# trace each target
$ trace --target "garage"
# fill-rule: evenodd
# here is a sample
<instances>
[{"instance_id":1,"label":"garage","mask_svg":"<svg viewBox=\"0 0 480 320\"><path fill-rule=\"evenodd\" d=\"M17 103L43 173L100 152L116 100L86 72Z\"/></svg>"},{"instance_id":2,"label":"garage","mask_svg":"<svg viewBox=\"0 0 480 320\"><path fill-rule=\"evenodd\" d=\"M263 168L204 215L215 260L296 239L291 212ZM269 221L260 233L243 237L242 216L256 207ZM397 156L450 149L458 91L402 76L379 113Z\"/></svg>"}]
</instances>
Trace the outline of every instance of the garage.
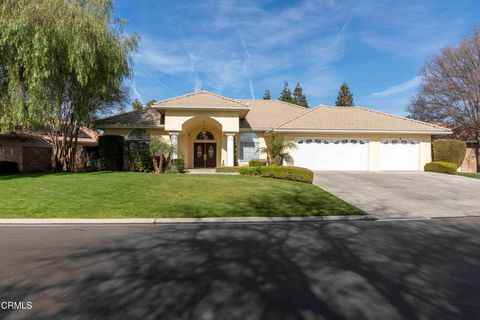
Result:
<instances>
[{"instance_id":1,"label":"garage","mask_svg":"<svg viewBox=\"0 0 480 320\"><path fill-rule=\"evenodd\" d=\"M306 138L296 138L295 141L297 148L291 152L294 158L296 166L305 167L314 170L362 171L368 171L369 145L369 139L345 138Z\"/></svg>"},{"instance_id":2,"label":"garage","mask_svg":"<svg viewBox=\"0 0 480 320\"><path fill-rule=\"evenodd\" d=\"M379 158L381 171L416 171L420 170L420 141L417 139L380 139L380 149Z\"/></svg>"}]
</instances>

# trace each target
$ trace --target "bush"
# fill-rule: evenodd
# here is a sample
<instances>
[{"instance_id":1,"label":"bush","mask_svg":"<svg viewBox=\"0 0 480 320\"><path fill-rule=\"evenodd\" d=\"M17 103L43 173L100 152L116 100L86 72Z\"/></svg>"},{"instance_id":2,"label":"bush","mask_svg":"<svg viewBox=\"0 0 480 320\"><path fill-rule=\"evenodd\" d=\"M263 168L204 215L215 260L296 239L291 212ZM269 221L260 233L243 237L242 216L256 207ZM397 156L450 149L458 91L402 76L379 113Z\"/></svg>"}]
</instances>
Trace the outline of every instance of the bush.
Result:
<instances>
[{"instance_id":1,"label":"bush","mask_svg":"<svg viewBox=\"0 0 480 320\"><path fill-rule=\"evenodd\" d=\"M218 167L214 170L218 173L235 173L240 171L238 170L242 167L236 166L226 166L224 167Z\"/></svg>"},{"instance_id":2,"label":"bush","mask_svg":"<svg viewBox=\"0 0 480 320\"><path fill-rule=\"evenodd\" d=\"M176 171L176 173L182 173L185 171L185 167L184 160L183 158L178 158L176 159L172 159L171 162L171 166L170 170L172 171Z\"/></svg>"},{"instance_id":3,"label":"bush","mask_svg":"<svg viewBox=\"0 0 480 320\"><path fill-rule=\"evenodd\" d=\"M124 142L124 138L121 136L108 135L104 136L100 136L98 145L99 149L99 154L102 167L107 170L122 170L123 168Z\"/></svg>"},{"instance_id":4,"label":"bush","mask_svg":"<svg viewBox=\"0 0 480 320\"><path fill-rule=\"evenodd\" d=\"M426 164L425 163L424 170L430 172L434 172L448 174L456 174L457 170L457 164L455 163L438 161L434 161Z\"/></svg>"},{"instance_id":5,"label":"bush","mask_svg":"<svg viewBox=\"0 0 480 320\"><path fill-rule=\"evenodd\" d=\"M0 174L15 174L19 172L19 167L17 162L11 161L0 161Z\"/></svg>"},{"instance_id":6,"label":"bush","mask_svg":"<svg viewBox=\"0 0 480 320\"><path fill-rule=\"evenodd\" d=\"M128 155L129 156L130 168L135 171L146 172L153 170L153 166L151 156L150 157L149 144L145 142L132 141L127 143Z\"/></svg>"},{"instance_id":7,"label":"bush","mask_svg":"<svg viewBox=\"0 0 480 320\"><path fill-rule=\"evenodd\" d=\"M312 183L314 174L311 170L305 168L289 166L263 166L261 167L242 167L239 171L241 175L259 175L263 177L295 181L307 183Z\"/></svg>"},{"instance_id":8,"label":"bush","mask_svg":"<svg viewBox=\"0 0 480 320\"><path fill-rule=\"evenodd\" d=\"M455 163L457 166L457 168L460 167L465 157L466 151L466 143L465 141L446 139L440 139L433 142L433 160L436 162L444 162Z\"/></svg>"},{"instance_id":9,"label":"bush","mask_svg":"<svg viewBox=\"0 0 480 320\"><path fill-rule=\"evenodd\" d=\"M261 170L259 170L263 167L252 167L242 166L244 167L240 167L239 172L240 175L261 175Z\"/></svg>"},{"instance_id":10,"label":"bush","mask_svg":"<svg viewBox=\"0 0 480 320\"><path fill-rule=\"evenodd\" d=\"M250 167L263 166L266 164L265 162L259 159L253 159L249 161L249 165Z\"/></svg>"}]
</instances>

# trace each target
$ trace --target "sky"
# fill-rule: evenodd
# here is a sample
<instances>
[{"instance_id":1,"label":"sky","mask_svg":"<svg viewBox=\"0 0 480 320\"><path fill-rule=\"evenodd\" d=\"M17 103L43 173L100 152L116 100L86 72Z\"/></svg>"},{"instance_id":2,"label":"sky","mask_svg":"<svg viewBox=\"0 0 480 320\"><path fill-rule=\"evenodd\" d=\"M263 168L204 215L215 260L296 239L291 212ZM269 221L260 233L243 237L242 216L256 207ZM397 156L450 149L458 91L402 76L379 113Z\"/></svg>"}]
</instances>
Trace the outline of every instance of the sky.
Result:
<instances>
[{"instance_id":1,"label":"sky","mask_svg":"<svg viewBox=\"0 0 480 320\"><path fill-rule=\"evenodd\" d=\"M404 116L406 107L421 81L419 74L424 63L446 45L455 45L463 38L470 36L480 24L480 0L326 0L286 1L246 0L166 1L132 0L114 0L114 16L128 20L125 33L138 33L141 39L138 50L133 56L134 76L129 82L133 99L137 98L144 103L151 99L159 100L200 90L207 90L233 98L252 98L261 99L266 88L270 90L273 99L277 99L286 80L292 89L298 81L303 88L311 107L321 104L334 105L340 84L345 81L354 93L354 104Z\"/></svg>"}]
</instances>

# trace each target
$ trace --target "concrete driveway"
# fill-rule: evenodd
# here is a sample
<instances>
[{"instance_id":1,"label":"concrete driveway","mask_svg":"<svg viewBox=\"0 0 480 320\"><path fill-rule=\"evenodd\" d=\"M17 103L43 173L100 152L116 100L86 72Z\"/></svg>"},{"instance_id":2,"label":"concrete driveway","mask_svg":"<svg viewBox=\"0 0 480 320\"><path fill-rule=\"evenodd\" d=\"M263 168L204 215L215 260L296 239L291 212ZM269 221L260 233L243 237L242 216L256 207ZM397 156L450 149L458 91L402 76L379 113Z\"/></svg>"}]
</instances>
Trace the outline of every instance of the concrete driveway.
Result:
<instances>
[{"instance_id":1,"label":"concrete driveway","mask_svg":"<svg viewBox=\"0 0 480 320\"><path fill-rule=\"evenodd\" d=\"M476 179L464 177L422 172L315 172L314 183L326 190L363 210L377 219L399 218L423 218L446 217L480 216L480 179Z\"/></svg>"}]
</instances>

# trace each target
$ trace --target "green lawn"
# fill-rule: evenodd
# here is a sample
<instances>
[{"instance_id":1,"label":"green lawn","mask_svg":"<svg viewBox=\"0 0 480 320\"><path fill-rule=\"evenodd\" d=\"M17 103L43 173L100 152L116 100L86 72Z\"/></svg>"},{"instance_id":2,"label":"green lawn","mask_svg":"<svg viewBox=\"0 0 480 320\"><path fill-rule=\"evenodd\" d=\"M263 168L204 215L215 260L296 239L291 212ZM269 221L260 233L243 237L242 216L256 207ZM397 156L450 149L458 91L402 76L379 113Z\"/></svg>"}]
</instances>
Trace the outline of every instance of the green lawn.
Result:
<instances>
[{"instance_id":1,"label":"green lawn","mask_svg":"<svg viewBox=\"0 0 480 320\"><path fill-rule=\"evenodd\" d=\"M89 218L165 217L256 216L299 216L365 214L361 210L328 193L316 186L303 183L256 177L221 175L162 175L127 172L97 172L93 173L17 175L11 176L0 176L0 218L58 218L62 217Z\"/></svg>"},{"instance_id":2,"label":"green lawn","mask_svg":"<svg viewBox=\"0 0 480 320\"><path fill-rule=\"evenodd\" d=\"M480 173L458 173L456 174L460 175L473 178L480 179Z\"/></svg>"}]
</instances>

